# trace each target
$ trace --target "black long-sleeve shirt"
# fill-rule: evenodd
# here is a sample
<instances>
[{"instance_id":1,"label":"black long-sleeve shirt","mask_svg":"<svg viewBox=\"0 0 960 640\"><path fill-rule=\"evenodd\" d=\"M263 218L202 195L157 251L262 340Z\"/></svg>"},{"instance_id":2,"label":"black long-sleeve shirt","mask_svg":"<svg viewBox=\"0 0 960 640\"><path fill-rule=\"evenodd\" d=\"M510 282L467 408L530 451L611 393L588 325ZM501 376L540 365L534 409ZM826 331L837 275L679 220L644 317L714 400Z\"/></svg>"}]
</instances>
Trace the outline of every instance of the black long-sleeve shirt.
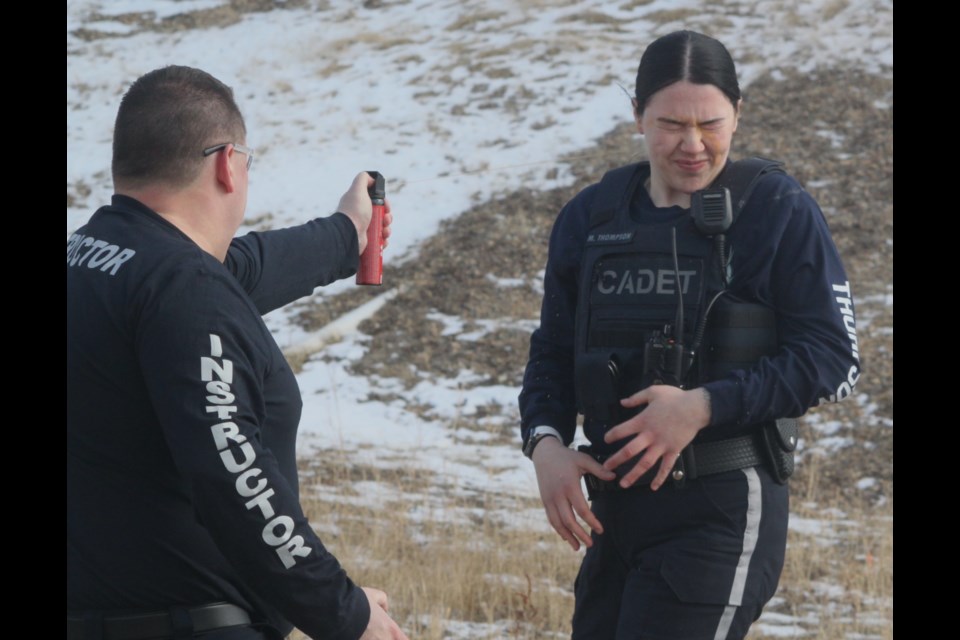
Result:
<instances>
[{"instance_id":1,"label":"black long-sleeve shirt","mask_svg":"<svg viewBox=\"0 0 960 640\"><path fill-rule=\"evenodd\" d=\"M242 606L288 633L291 623L313 637L356 640L369 620L369 603L313 531L299 505L295 445L302 404L296 379L260 315L312 292L313 288L356 273L358 249L355 227L345 215L337 214L288 229L249 234L233 241L224 264L203 250L169 222L134 199L115 195L112 204L97 211L89 222L67 240L67 596L69 610L164 610L170 606L226 601Z\"/></svg>"}]
</instances>

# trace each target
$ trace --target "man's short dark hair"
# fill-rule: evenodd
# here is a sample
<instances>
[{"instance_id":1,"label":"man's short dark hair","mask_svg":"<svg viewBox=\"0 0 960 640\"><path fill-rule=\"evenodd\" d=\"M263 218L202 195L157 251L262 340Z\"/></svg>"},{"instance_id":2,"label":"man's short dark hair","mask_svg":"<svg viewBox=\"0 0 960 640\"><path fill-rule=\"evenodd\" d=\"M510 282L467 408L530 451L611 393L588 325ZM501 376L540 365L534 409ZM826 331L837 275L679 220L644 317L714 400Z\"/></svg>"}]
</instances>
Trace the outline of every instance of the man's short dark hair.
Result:
<instances>
[{"instance_id":1,"label":"man's short dark hair","mask_svg":"<svg viewBox=\"0 0 960 640\"><path fill-rule=\"evenodd\" d=\"M245 143L246 131L242 115L234 100L232 89L204 71L184 66L169 66L146 73L136 80L122 99L115 123L112 167L114 182L136 187L157 183L175 187L185 186L195 179L204 160L202 150L213 145L229 142Z\"/></svg>"}]
</instances>

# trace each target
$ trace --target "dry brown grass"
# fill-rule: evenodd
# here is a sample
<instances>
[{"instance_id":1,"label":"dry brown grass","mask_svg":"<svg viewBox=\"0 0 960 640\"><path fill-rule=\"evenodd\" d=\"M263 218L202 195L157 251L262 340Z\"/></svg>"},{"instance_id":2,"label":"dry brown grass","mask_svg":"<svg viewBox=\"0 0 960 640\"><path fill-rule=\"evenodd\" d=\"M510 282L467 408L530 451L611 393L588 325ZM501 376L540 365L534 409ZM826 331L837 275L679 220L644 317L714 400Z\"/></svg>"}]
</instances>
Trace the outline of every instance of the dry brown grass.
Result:
<instances>
[{"instance_id":1,"label":"dry brown grass","mask_svg":"<svg viewBox=\"0 0 960 640\"><path fill-rule=\"evenodd\" d=\"M469 495L453 487L445 490L436 486L432 472L401 467L391 470L355 466L329 452L302 466L306 510L313 523L324 523L319 533L357 583L384 588L391 597L391 612L412 639L438 639L446 637L453 625L470 622L478 625L470 638L540 638L569 633L569 619L572 608L572 582L580 559L543 527L516 526L516 516L538 517L539 501L495 494ZM388 484L383 498L366 503L369 495L358 495L355 485L368 482Z\"/></svg>"},{"instance_id":2,"label":"dry brown grass","mask_svg":"<svg viewBox=\"0 0 960 640\"><path fill-rule=\"evenodd\" d=\"M111 21L131 27L128 32L118 33L111 31L102 31L96 28L81 28L74 31L73 35L83 40L90 41L107 38L126 37L141 31L169 32L177 32L201 28L230 26L240 21L245 14L266 12L278 9L298 9L307 6L307 0L290 0L280 3L270 0L228 0L219 6L188 10L160 18L155 11L131 12L115 14L93 12L88 18L88 22ZM327 8L321 3L319 12Z\"/></svg>"},{"instance_id":3,"label":"dry brown grass","mask_svg":"<svg viewBox=\"0 0 960 640\"><path fill-rule=\"evenodd\" d=\"M701 15L701 11L695 9L679 8L677 9L670 9L653 11L643 15L643 18L652 22L663 24L675 22L682 23L687 20Z\"/></svg>"},{"instance_id":4,"label":"dry brown grass","mask_svg":"<svg viewBox=\"0 0 960 640\"><path fill-rule=\"evenodd\" d=\"M80 207L85 202L87 197L91 194L92 190L90 186L81 179L67 184L67 207Z\"/></svg>"},{"instance_id":5,"label":"dry brown grass","mask_svg":"<svg viewBox=\"0 0 960 640\"><path fill-rule=\"evenodd\" d=\"M788 552L775 612L793 617L808 633L805 637L820 640L837 640L845 638L873 638L888 640L893 638L893 515L892 482L885 490L886 499L859 499L828 485L820 470L826 460L809 456L793 483L794 494L791 515L792 527L788 539ZM757 639L780 637L758 633Z\"/></svg>"},{"instance_id":6,"label":"dry brown grass","mask_svg":"<svg viewBox=\"0 0 960 640\"><path fill-rule=\"evenodd\" d=\"M620 5L619 8L624 11L630 11L635 9L639 7L645 6L651 4L654 0L630 0L630 1Z\"/></svg>"},{"instance_id":7,"label":"dry brown grass","mask_svg":"<svg viewBox=\"0 0 960 640\"><path fill-rule=\"evenodd\" d=\"M455 487L438 487L433 471L403 466L387 469L351 464L343 455L328 450L302 463L304 504L311 521L320 525L320 535L357 583L383 588L390 594L392 614L412 638L431 640L468 637L476 639L569 637L573 603L572 588L580 558L546 528L538 500L494 493L468 493ZM881 506L854 500L824 486L816 459L806 460L792 483L794 528L790 532L786 565L778 595L768 608L771 621L755 628L751 640L781 637L775 626L802 627L805 639L836 640L846 637L892 639L892 499ZM464 635L467 622L476 625ZM290 640L304 639L297 631ZM518 453L517 464L527 464Z\"/></svg>"},{"instance_id":8,"label":"dry brown grass","mask_svg":"<svg viewBox=\"0 0 960 640\"><path fill-rule=\"evenodd\" d=\"M834 0L823 8L821 18L825 21L833 19L837 14L846 9L849 5L849 0Z\"/></svg>"},{"instance_id":9,"label":"dry brown grass","mask_svg":"<svg viewBox=\"0 0 960 640\"><path fill-rule=\"evenodd\" d=\"M579 22L590 24L603 24L613 27L620 26L624 21L620 18L608 15L599 11L589 11L589 10L562 17L557 20L558 23Z\"/></svg>"},{"instance_id":10,"label":"dry brown grass","mask_svg":"<svg viewBox=\"0 0 960 640\"><path fill-rule=\"evenodd\" d=\"M477 30L477 26L484 22L498 20L506 14L500 11L481 11L460 17L447 27L447 31L453 31L457 32L465 30Z\"/></svg>"}]
</instances>

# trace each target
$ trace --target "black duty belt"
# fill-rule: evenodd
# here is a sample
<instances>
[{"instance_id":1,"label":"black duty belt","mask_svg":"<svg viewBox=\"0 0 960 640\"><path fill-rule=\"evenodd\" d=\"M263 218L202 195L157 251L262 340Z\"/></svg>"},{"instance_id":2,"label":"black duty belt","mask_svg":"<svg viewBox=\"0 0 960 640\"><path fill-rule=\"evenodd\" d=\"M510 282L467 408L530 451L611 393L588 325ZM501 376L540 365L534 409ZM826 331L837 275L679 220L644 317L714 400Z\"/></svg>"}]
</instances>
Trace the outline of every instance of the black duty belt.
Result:
<instances>
[{"instance_id":1,"label":"black duty belt","mask_svg":"<svg viewBox=\"0 0 960 640\"><path fill-rule=\"evenodd\" d=\"M692 444L683 449L669 476L678 483L709 475L761 465L768 461L762 446L752 434L724 440ZM602 492L625 490L619 485L619 481L633 466L638 458L633 458L616 469L617 478L607 482L589 473L584 476L587 487L591 495ZM648 486L656 476L659 466L654 466L641 476L630 488ZM609 456L594 456L602 464Z\"/></svg>"},{"instance_id":2,"label":"black duty belt","mask_svg":"<svg viewBox=\"0 0 960 640\"><path fill-rule=\"evenodd\" d=\"M196 607L173 607L169 610L125 615L102 616L95 613L67 613L67 640L154 640L185 637L190 638L194 634L229 627L251 624L251 617L243 608L227 603L215 603Z\"/></svg>"}]
</instances>

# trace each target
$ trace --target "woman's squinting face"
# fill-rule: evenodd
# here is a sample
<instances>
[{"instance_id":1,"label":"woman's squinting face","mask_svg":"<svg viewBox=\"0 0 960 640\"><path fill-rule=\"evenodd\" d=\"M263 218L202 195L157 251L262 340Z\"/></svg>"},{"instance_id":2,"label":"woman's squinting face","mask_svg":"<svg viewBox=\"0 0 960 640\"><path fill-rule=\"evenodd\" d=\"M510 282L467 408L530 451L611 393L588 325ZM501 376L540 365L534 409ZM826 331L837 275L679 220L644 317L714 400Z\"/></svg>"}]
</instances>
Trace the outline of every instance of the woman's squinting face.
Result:
<instances>
[{"instance_id":1,"label":"woman's squinting face","mask_svg":"<svg viewBox=\"0 0 960 640\"><path fill-rule=\"evenodd\" d=\"M638 131L644 136L651 165L650 195L656 205L662 207L676 205L689 208L691 193L708 186L722 170L728 157L733 134L736 130L739 112L720 89L710 84L695 84L680 80L660 90L649 99L644 112L636 117Z\"/></svg>"}]
</instances>

